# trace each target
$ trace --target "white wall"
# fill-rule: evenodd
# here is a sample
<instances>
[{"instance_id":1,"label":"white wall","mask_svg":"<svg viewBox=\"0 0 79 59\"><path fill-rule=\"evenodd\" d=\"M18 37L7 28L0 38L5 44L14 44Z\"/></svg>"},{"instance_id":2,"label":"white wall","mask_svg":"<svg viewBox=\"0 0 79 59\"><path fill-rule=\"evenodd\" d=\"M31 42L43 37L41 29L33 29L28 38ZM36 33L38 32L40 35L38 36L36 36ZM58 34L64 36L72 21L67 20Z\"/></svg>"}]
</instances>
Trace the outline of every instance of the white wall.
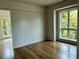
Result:
<instances>
[{"instance_id":1,"label":"white wall","mask_svg":"<svg viewBox=\"0 0 79 59\"><path fill-rule=\"evenodd\" d=\"M44 33L43 29L44 31L43 24L43 15L40 13L35 13L27 12L17 11L13 11L12 13L12 17L13 21L12 19L13 31L13 36L14 48L20 47L26 45L34 43L39 42L44 40L44 36L43 31Z\"/></svg>"},{"instance_id":2,"label":"white wall","mask_svg":"<svg viewBox=\"0 0 79 59\"><path fill-rule=\"evenodd\" d=\"M44 26L43 28L44 24L44 21L43 23L44 19L44 8L39 6L29 4L25 4L20 2L15 1L11 1L7 0L8 1L3 0L1 1L0 2L0 9L6 9L11 11L12 28L13 30L12 29L13 35L13 44L14 48L16 48L31 44L39 42L44 40Z\"/></svg>"},{"instance_id":3,"label":"white wall","mask_svg":"<svg viewBox=\"0 0 79 59\"><path fill-rule=\"evenodd\" d=\"M44 8L42 7L30 4L27 4L15 1L15 0L14 1L6 0L0 0L0 8L3 9L16 10L31 11L32 12L44 12Z\"/></svg>"}]
</instances>

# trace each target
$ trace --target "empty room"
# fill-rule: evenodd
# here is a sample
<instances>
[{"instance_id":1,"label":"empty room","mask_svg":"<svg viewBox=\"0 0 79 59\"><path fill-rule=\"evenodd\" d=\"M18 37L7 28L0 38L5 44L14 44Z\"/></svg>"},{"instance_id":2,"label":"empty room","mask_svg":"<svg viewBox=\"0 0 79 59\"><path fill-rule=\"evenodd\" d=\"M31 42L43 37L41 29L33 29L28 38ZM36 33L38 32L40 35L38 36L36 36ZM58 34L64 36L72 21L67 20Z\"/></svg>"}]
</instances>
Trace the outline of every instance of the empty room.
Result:
<instances>
[{"instance_id":1,"label":"empty room","mask_svg":"<svg viewBox=\"0 0 79 59\"><path fill-rule=\"evenodd\" d=\"M79 0L0 0L0 59L79 59Z\"/></svg>"}]
</instances>

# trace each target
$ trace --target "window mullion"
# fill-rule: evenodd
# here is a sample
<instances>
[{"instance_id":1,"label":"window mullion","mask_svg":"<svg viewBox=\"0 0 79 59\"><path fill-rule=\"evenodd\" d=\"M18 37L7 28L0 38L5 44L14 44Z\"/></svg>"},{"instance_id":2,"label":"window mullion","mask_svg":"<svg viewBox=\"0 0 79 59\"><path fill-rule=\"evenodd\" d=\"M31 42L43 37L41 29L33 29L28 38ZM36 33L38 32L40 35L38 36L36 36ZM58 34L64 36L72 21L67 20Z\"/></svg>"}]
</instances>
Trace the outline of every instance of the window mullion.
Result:
<instances>
[{"instance_id":1,"label":"window mullion","mask_svg":"<svg viewBox=\"0 0 79 59\"><path fill-rule=\"evenodd\" d=\"M70 22L70 11L68 9L68 37L69 39L69 34Z\"/></svg>"}]
</instances>

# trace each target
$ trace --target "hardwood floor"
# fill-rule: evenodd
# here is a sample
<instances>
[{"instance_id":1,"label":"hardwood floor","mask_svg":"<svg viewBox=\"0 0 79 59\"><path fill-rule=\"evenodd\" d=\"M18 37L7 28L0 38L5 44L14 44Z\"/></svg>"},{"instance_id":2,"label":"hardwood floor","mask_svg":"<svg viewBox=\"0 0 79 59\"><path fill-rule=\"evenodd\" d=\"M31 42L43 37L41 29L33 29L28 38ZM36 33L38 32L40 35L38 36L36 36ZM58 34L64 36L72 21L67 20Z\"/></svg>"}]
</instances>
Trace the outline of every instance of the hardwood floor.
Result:
<instances>
[{"instance_id":1,"label":"hardwood floor","mask_svg":"<svg viewBox=\"0 0 79 59\"><path fill-rule=\"evenodd\" d=\"M0 59L14 59L14 56L12 44L12 39L7 39L1 40L0 38Z\"/></svg>"},{"instance_id":2,"label":"hardwood floor","mask_svg":"<svg viewBox=\"0 0 79 59\"><path fill-rule=\"evenodd\" d=\"M31 45L26 46L19 48L15 49L15 59L76 59L76 58L77 54L76 56L77 47L72 45L67 44L58 42L55 43L50 41L45 41L47 42L43 42Z\"/></svg>"}]
</instances>

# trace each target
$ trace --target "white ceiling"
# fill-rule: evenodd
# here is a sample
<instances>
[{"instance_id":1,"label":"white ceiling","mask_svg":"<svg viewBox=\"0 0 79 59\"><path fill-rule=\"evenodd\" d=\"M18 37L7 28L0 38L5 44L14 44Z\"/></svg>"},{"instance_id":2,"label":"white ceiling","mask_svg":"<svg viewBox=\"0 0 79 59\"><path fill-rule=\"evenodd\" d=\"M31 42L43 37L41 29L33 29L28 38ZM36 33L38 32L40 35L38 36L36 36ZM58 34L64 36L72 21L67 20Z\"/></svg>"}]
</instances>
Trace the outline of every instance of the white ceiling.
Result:
<instances>
[{"instance_id":1,"label":"white ceiling","mask_svg":"<svg viewBox=\"0 0 79 59\"><path fill-rule=\"evenodd\" d=\"M62 0L17 0L15 1L20 1L21 2L34 4L42 6L46 6L58 3L59 2L64 1Z\"/></svg>"}]
</instances>

